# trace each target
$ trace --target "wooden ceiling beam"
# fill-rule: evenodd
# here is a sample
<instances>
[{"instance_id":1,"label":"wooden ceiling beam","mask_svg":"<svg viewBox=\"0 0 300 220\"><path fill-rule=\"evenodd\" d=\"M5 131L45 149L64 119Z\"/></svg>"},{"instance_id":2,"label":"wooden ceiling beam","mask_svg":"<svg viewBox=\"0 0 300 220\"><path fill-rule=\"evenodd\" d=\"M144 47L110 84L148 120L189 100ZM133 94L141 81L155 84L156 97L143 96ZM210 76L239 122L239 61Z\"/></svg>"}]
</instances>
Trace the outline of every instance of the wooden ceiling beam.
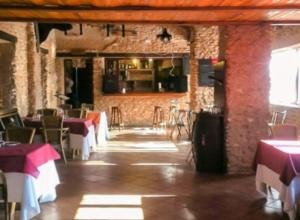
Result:
<instances>
[{"instance_id":1,"label":"wooden ceiling beam","mask_svg":"<svg viewBox=\"0 0 300 220\"><path fill-rule=\"evenodd\" d=\"M28 9L0 8L0 21L28 21L51 22L87 22L134 23L154 23L187 24L209 24L238 23L254 23L261 22L274 24L274 23L278 24L282 23L287 24L296 24L300 23L300 9L279 10L275 9L266 9L250 10L246 9L224 10L83 10L85 9L75 10L49 9L44 8L43 10Z\"/></svg>"},{"instance_id":2,"label":"wooden ceiling beam","mask_svg":"<svg viewBox=\"0 0 300 220\"><path fill-rule=\"evenodd\" d=\"M153 7L162 8L173 7L178 8L191 7L193 8L211 6L237 6L270 7L284 6L295 7L300 6L299 0L276 0L278 1L270 0L213 0L202 0L198 1L192 0L158 0L154 1L136 0L98 0L52 0L1 0L0 3L3 5L21 5L44 6L73 6L78 7L82 6L89 7L103 7L107 8L127 6L130 7Z\"/></svg>"}]
</instances>

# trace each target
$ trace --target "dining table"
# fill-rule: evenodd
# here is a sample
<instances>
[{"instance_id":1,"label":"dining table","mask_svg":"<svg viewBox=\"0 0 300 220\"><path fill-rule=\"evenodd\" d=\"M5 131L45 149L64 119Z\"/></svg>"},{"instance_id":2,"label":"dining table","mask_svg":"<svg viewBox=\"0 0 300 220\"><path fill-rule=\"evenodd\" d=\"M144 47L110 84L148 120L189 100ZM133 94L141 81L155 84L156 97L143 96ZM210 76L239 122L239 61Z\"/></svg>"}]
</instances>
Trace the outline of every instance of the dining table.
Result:
<instances>
[{"instance_id":1,"label":"dining table","mask_svg":"<svg viewBox=\"0 0 300 220\"><path fill-rule=\"evenodd\" d=\"M101 147L106 145L107 141L109 138L109 133L107 117L105 112L100 112L99 115L100 113L99 123L97 128L96 129L96 136L98 147Z\"/></svg>"},{"instance_id":2,"label":"dining table","mask_svg":"<svg viewBox=\"0 0 300 220\"><path fill-rule=\"evenodd\" d=\"M288 215L291 220L296 219L296 214L297 204L300 198L300 140L261 140L258 144L253 165L256 171L256 190L266 196L268 195L268 188L270 187L276 190L279 194L279 198L283 204L283 209Z\"/></svg>"},{"instance_id":3,"label":"dining table","mask_svg":"<svg viewBox=\"0 0 300 220\"><path fill-rule=\"evenodd\" d=\"M77 149L81 150L81 159L84 160L88 160L90 155L91 149L95 148L96 144L95 131L95 125L92 120L87 119L73 118L65 118L63 121L63 127L68 128L69 128L69 147L73 150ZM28 127L33 127L37 129L39 131L42 126L42 123L40 119L32 118L28 118L28 117L23 119L24 125ZM35 142L40 142L42 138L35 138Z\"/></svg>"},{"instance_id":4,"label":"dining table","mask_svg":"<svg viewBox=\"0 0 300 220\"><path fill-rule=\"evenodd\" d=\"M0 148L0 168L4 173L6 179L8 195L8 202L17 203L21 203L20 218L22 220L28 220L38 215L41 211L39 203L55 201L56 197L56 186L60 183L54 160L60 159L60 155L56 151L50 144L20 144L16 143L13 145L4 144Z\"/></svg>"}]
</instances>

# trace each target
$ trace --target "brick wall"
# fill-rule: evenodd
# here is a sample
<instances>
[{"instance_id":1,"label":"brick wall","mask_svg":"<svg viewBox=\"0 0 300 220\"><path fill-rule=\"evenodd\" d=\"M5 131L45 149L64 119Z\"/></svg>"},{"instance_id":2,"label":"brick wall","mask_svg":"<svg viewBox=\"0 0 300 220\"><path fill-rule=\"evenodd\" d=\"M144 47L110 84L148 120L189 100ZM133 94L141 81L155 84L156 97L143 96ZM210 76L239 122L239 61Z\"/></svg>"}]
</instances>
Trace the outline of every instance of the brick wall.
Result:
<instances>
[{"instance_id":1,"label":"brick wall","mask_svg":"<svg viewBox=\"0 0 300 220\"><path fill-rule=\"evenodd\" d=\"M235 173L252 172L252 164L258 140L267 137L267 124L269 117L269 76L268 71L271 47L271 28L266 25L230 25L226 27L223 49L225 47L225 56L227 64L225 88L226 92L226 116L225 120L226 128L226 147L228 162L228 169L229 173Z\"/></svg>"},{"instance_id":2,"label":"brick wall","mask_svg":"<svg viewBox=\"0 0 300 220\"><path fill-rule=\"evenodd\" d=\"M300 43L300 27L298 26L274 26L272 29L272 49L277 49L294 45Z\"/></svg>"}]
</instances>

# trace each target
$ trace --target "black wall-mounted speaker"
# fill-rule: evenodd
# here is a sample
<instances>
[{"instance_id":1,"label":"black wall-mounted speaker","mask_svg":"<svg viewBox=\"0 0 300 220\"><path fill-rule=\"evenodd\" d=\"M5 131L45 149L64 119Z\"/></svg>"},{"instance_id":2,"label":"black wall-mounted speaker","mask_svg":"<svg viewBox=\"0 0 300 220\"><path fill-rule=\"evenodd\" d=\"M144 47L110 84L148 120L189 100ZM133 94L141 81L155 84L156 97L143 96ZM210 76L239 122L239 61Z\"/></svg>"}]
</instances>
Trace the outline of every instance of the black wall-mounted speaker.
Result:
<instances>
[{"instance_id":1,"label":"black wall-mounted speaker","mask_svg":"<svg viewBox=\"0 0 300 220\"><path fill-rule=\"evenodd\" d=\"M119 92L118 77L119 76L115 75L111 74L112 75L104 75L103 78L103 92L106 93L115 93Z\"/></svg>"},{"instance_id":2,"label":"black wall-mounted speaker","mask_svg":"<svg viewBox=\"0 0 300 220\"><path fill-rule=\"evenodd\" d=\"M214 68L212 63L212 59L200 59L198 65L198 85L201 86L214 86L214 80L209 76L214 76Z\"/></svg>"},{"instance_id":3,"label":"black wall-mounted speaker","mask_svg":"<svg viewBox=\"0 0 300 220\"><path fill-rule=\"evenodd\" d=\"M175 91L178 92L187 92L187 76L183 75L178 75L180 76L176 76L174 84L175 84Z\"/></svg>"}]
</instances>

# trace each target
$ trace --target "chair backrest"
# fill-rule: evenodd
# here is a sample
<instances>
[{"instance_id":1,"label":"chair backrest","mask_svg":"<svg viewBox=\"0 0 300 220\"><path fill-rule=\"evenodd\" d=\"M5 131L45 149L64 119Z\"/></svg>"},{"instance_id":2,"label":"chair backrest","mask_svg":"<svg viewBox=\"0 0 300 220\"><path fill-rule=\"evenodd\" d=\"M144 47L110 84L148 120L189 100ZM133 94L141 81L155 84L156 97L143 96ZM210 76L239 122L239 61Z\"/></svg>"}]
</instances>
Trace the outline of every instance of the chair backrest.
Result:
<instances>
[{"instance_id":1,"label":"chair backrest","mask_svg":"<svg viewBox=\"0 0 300 220\"><path fill-rule=\"evenodd\" d=\"M182 125L182 126L186 123L188 111L183 109L180 109L178 112L177 121L177 125Z\"/></svg>"},{"instance_id":2,"label":"chair backrest","mask_svg":"<svg viewBox=\"0 0 300 220\"><path fill-rule=\"evenodd\" d=\"M64 110L67 110L72 109L72 105L70 104L61 104L59 107Z\"/></svg>"},{"instance_id":3,"label":"chair backrest","mask_svg":"<svg viewBox=\"0 0 300 220\"><path fill-rule=\"evenodd\" d=\"M24 127L24 124L19 114L17 109L15 108L13 109L6 109L0 110L0 131L4 131L9 127Z\"/></svg>"},{"instance_id":4,"label":"chair backrest","mask_svg":"<svg viewBox=\"0 0 300 220\"><path fill-rule=\"evenodd\" d=\"M284 124L285 122L286 117L287 113L287 110L283 110L285 111L273 111L272 114L271 124L275 125L276 124Z\"/></svg>"},{"instance_id":5,"label":"chair backrest","mask_svg":"<svg viewBox=\"0 0 300 220\"><path fill-rule=\"evenodd\" d=\"M44 141L47 143L53 143L53 144L57 143L57 144L61 143L63 132L63 118L60 116L44 116L41 118L43 129L43 133Z\"/></svg>"},{"instance_id":6,"label":"chair backrest","mask_svg":"<svg viewBox=\"0 0 300 220\"><path fill-rule=\"evenodd\" d=\"M66 113L68 117L73 118L81 118L82 114L82 109L69 109L71 110L67 110Z\"/></svg>"},{"instance_id":7,"label":"chair backrest","mask_svg":"<svg viewBox=\"0 0 300 220\"><path fill-rule=\"evenodd\" d=\"M89 110L87 109L82 109L81 112L80 118L85 119L87 116L87 114Z\"/></svg>"},{"instance_id":8,"label":"chair backrest","mask_svg":"<svg viewBox=\"0 0 300 220\"><path fill-rule=\"evenodd\" d=\"M5 132L6 136L6 140L9 141L15 141L26 144L31 144L33 141L34 136L36 131L35 128L25 127L8 127Z\"/></svg>"},{"instance_id":9,"label":"chair backrest","mask_svg":"<svg viewBox=\"0 0 300 220\"><path fill-rule=\"evenodd\" d=\"M271 137L272 139L285 140L296 140L298 139L297 126L288 124L279 124L277 125L273 125L270 127L271 131Z\"/></svg>"},{"instance_id":10,"label":"chair backrest","mask_svg":"<svg viewBox=\"0 0 300 220\"><path fill-rule=\"evenodd\" d=\"M42 115L45 116L56 116L57 114L57 109L49 108L45 108L43 109L39 109L38 108L37 113Z\"/></svg>"},{"instance_id":11,"label":"chair backrest","mask_svg":"<svg viewBox=\"0 0 300 220\"><path fill-rule=\"evenodd\" d=\"M81 106L82 109L86 109L92 111L95 109L95 105L93 104L82 103Z\"/></svg>"}]
</instances>

